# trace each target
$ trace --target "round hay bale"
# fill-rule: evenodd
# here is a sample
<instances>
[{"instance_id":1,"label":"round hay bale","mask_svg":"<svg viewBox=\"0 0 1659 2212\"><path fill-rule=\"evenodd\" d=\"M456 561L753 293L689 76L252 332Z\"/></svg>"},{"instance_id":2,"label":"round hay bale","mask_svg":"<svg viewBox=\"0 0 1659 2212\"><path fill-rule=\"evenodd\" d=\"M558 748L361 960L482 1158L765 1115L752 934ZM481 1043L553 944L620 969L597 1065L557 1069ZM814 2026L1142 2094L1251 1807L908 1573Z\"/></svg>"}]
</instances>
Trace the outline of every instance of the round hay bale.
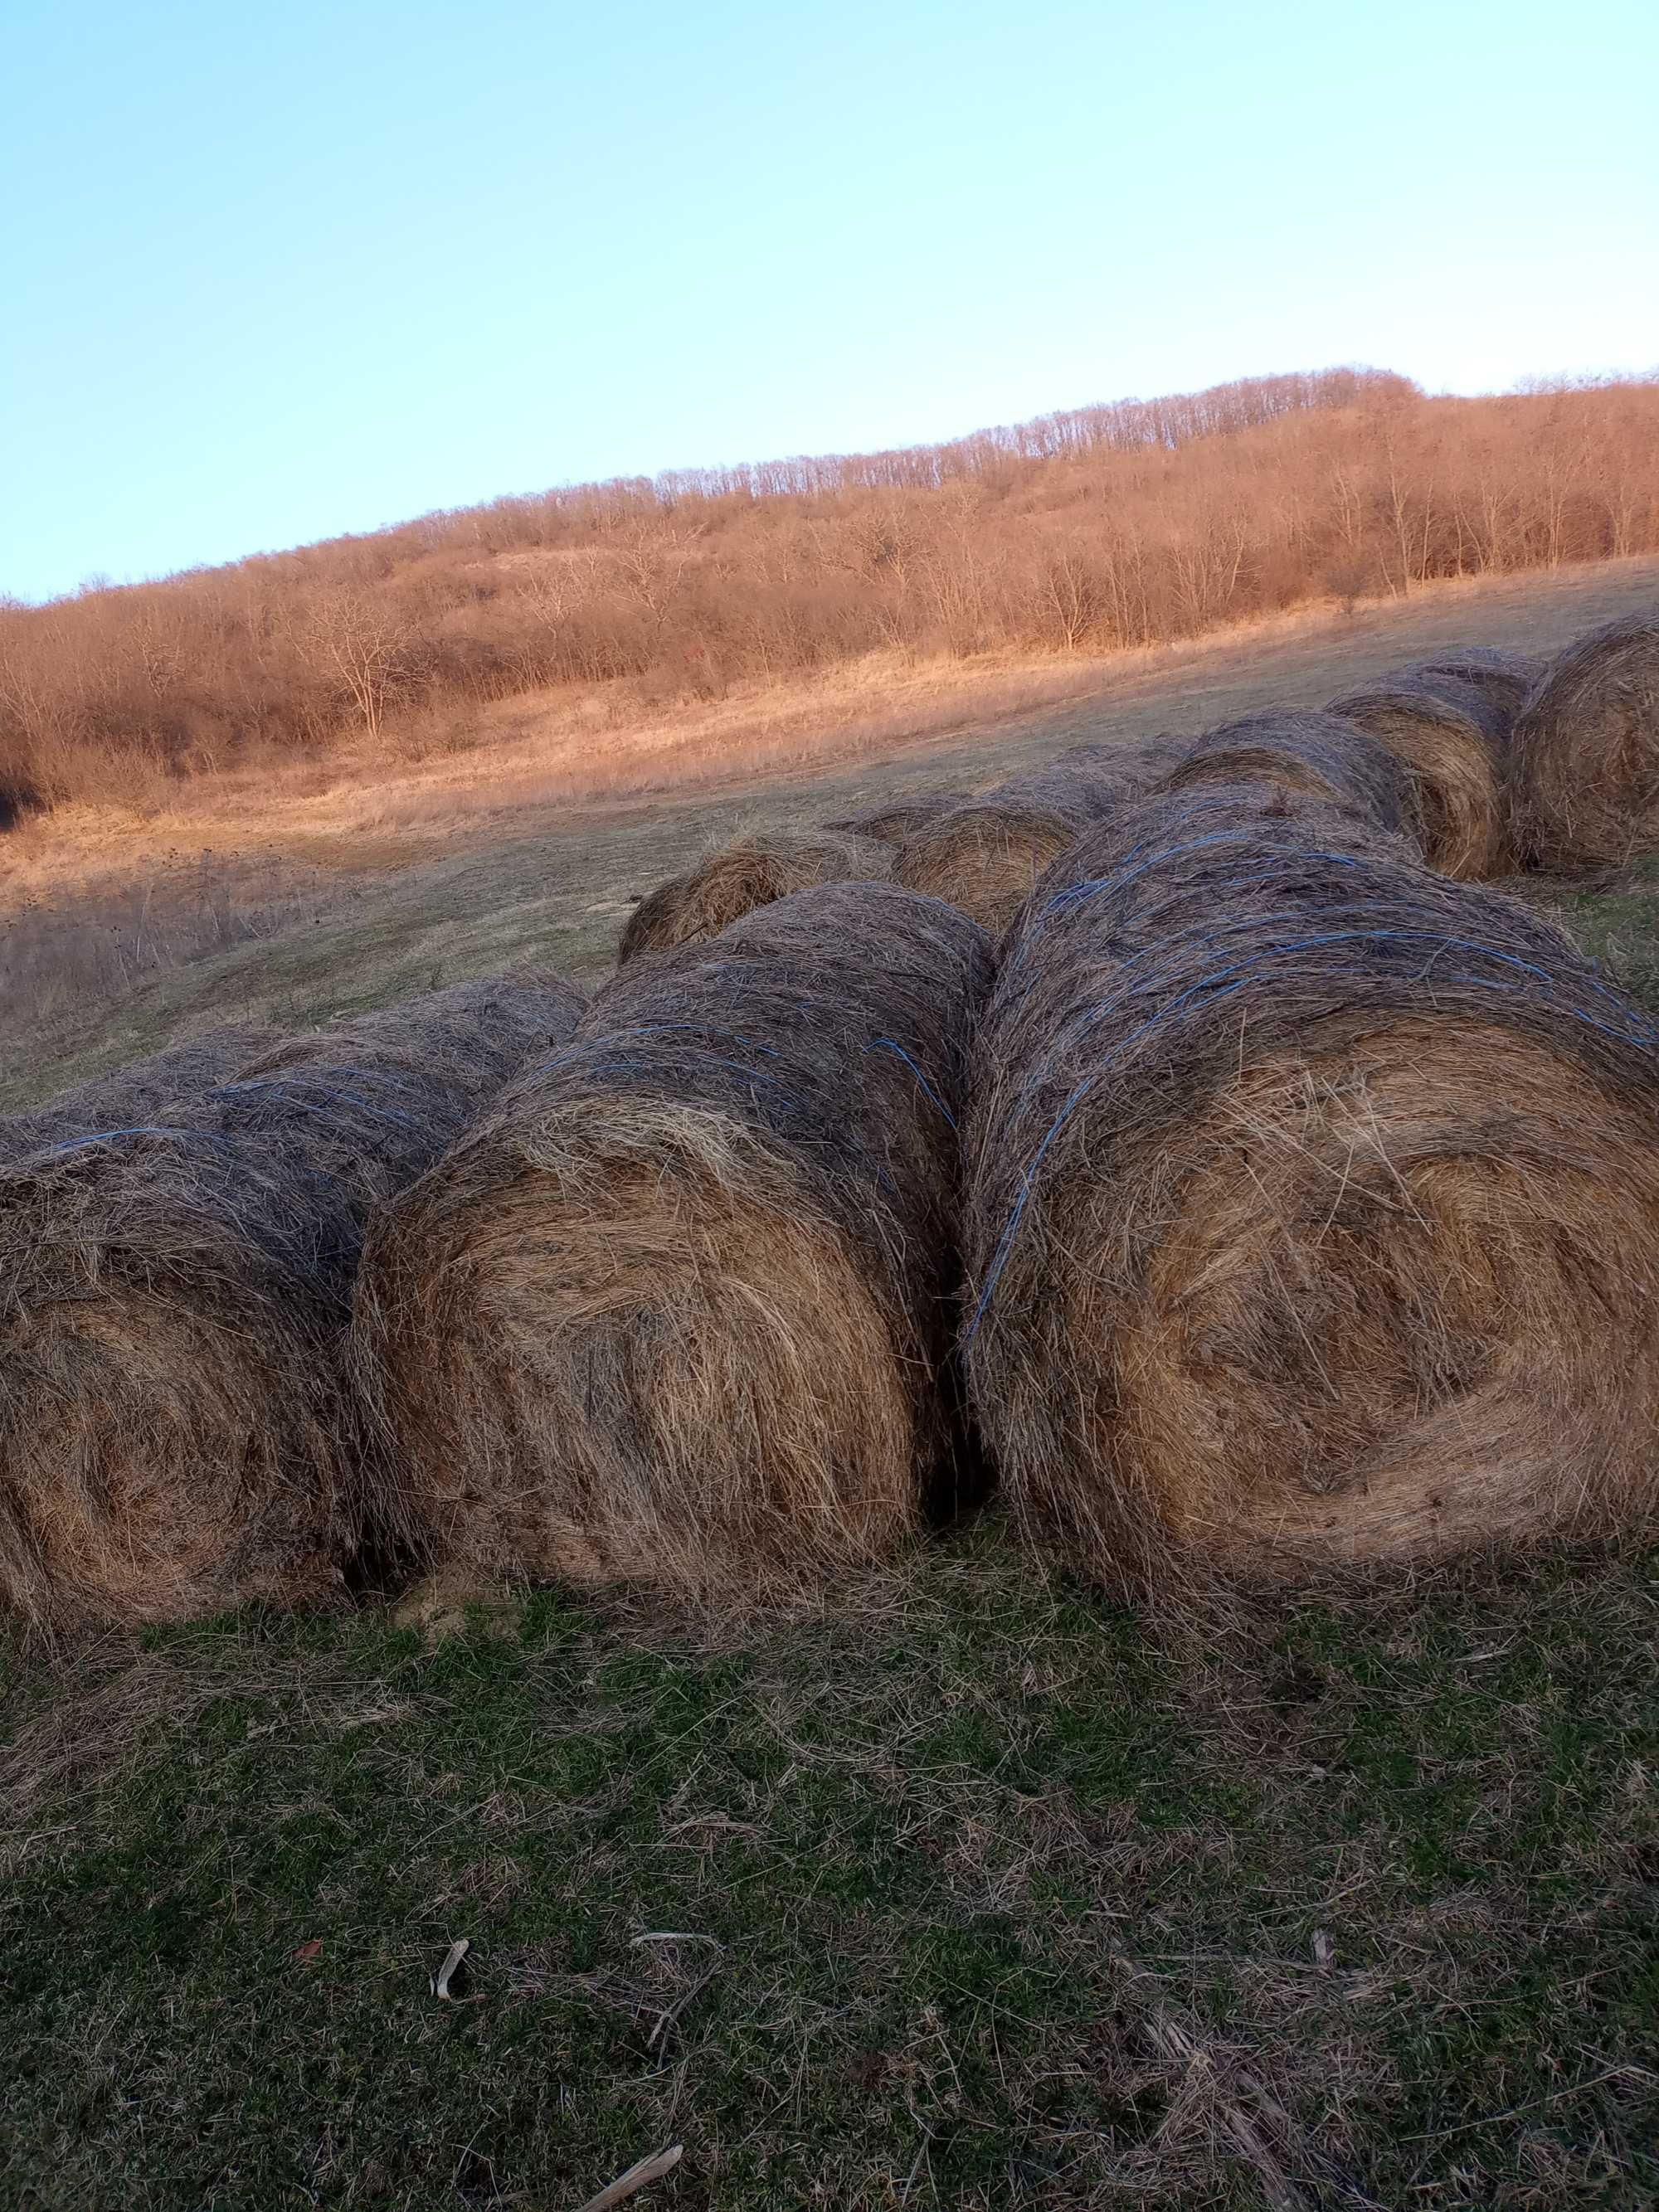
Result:
<instances>
[{"instance_id":1,"label":"round hay bale","mask_svg":"<svg viewBox=\"0 0 1659 2212\"><path fill-rule=\"evenodd\" d=\"M1040 766L1006 780L986 796L1005 804L1058 808L1094 819L1115 812L1161 783L1186 758L1194 740L1188 738L1159 735L1143 739L1093 740L1066 748Z\"/></svg>"},{"instance_id":2,"label":"round hay bale","mask_svg":"<svg viewBox=\"0 0 1659 2212\"><path fill-rule=\"evenodd\" d=\"M276 1035L269 1027L224 1025L171 1047L156 1054L91 1079L35 1109L0 1119L0 1164L15 1160L40 1147L126 1123L149 1120L165 1102L201 1093L228 1079L259 1052L270 1049Z\"/></svg>"},{"instance_id":3,"label":"round hay bale","mask_svg":"<svg viewBox=\"0 0 1659 2212\"><path fill-rule=\"evenodd\" d=\"M1508 729L1549 665L1544 657L1474 644L1458 644L1446 647L1385 677L1384 683L1403 675L1434 686L1442 682L1468 685L1479 691L1504 718Z\"/></svg>"},{"instance_id":4,"label":"round hay bale","mask_svg":"<svg viewBox=\"0 0 1659 2212\"><path fill-rule=\"evenodd\" d=\"M1172 793L1202 785L1225 783L1270 784L1279 790L1361 810L1381 831L1399 832L1408 823L1408 787L1403 767L1385 745L1368 731L1334 712L1279 708L1229 721L1193 741L1183 761L1159 787Z\"/></svg>"},{"instance_id":5,"label":"round hay bale","mask_svg":"<svg viewBox=\"0 0 1659 2212\"><path fill-rule=\"evenodd\" d=\"M1368 731L1391 751L1407 771L1409 821L1429 866L1460 880L1486 880L1509 872L1511 863L1507 821L1505 754L1506 716L1476 688L1445 676L1434 684L1402 672L1371 687L1333 700L1329 710Z\"/></svg>"},{"instance_id":6,"label":"round hay bale","mask_svg":"<svg viewBox=\"0 0 1659 2212\"><path fill-rule=\"evenodd\" d=\"M1030 777L1013 780L1023 792L1030 782L1041 788L1044 778L1068 778L1093 796L1098 812L1108 812L1152 791L1185 762L1196 741L1193 736L1162 733L1142 738L1089 741L1064 750Z\"/></svg>"},{"instance_id":7,"label":"round hay bale","mask_svg":"<svg viewBox=\"0 0 1659 2212\"><path fill-rule=\"evenodd\" d=\"M706 940L749 914L798 890L831 882L888 879L893 870L891 847L872 837L829 829L798 832L764 832L738 838L710 855L693 869L660 885L641 902L624 927L617 956L621 965L646 952L664 952Z\"/></svg>"},{"instance_id":8,"label":"round hay bale","mask_svg":"<svg viewBox=\"0 0 1659 2212\"><path fill-rule=\"evenodd\" d=\"M1659 1481L1659 1040L1650 1022L1540 916L1502 895L1438 878L1369 838L1364 819L1285 795L1219 788L1157 799L1085 840L1047 880L1011 940L977 1041L965 1151L964 1247L971 1290L963 1351L970 1401L1018 1513L1110 1585L1181 1597L1225 1581L1286 1582L1620 1529L1651 1518Z\"/></svg>"},{"instance_id":9,"label":"round hay bale","mask_svg":"<svg viewBox=\"0 0 1659 2212\"><path fill-rule=\"evenodd\" d=\"M1512 770L1516 838L1523 858L1537 866L1571 870L1620 866L1659 845L1659 611L1606 624L1574 641L1550 663L1515 725Z\"/></svg>"},{"instance_id":10,"label":"round hay bale","mask_svg":"<svg viewBox=\"0 0 1659 2212\"><path fill-rule=\"evenodd\" d=\"M243 1601L304 1602L335 1590L358 1533L358 1484L342 1362L352 1275L369 1213L425 1170L527 1054L568 1036L584 1002L573 988L554 978L514 977L441 992L278 1047L244 1066L234 1082L158 1108L151 1122L67 1139L0 1174L0 1601L38 1627L179 1620Z\"/></svg>"},{"instance_id":11,"label":"round hay bale","mask_svg":"<svg viewBox=\"0 0 1659 2212\"><path fill-rule=\"evenodd\" d=\"M1061 800L1036 803L1006 799L999 793L964 802L918 830L899 847L894 867L895 880L907 890L955 905L994 937L1006 928L1048 866L1076 841L1095 817L1085 805Z\"/></svg>"},{"instance_id":12,"label":"round hay bale","mask_svg":"<svg viewBox=\"0 0 1659 2212\"><path fill-rule=\"evenodd\" d=\"M363 1397L378 1409L386 1485L379 1516L422 1567L489 1576L638 1580L691 1596L781 1594L882 1556L920 1522L928 1482L954 1447L947 1389L955 1288L956 1133L970 1025L990 981L982 933L947 905L862 882L802 891L745 918L710 945L623 972L602 994L569 1048L521 1076L482 1125L376 1224L357 1287L356 1329Z\"/></svg>"},{"instance_id":13,"label":"round hay bale","mask_svg":"<svg viewBox=\"0 0 1659 2212\"><path fill-rule=\"evenodd\" d=\"M826 830L876 840L884 844L897 845L917 829L961 803L965 795L958 793L933 793L895 799L875 805L861 812L826 823Z\"/></svg>"}]
</instances>

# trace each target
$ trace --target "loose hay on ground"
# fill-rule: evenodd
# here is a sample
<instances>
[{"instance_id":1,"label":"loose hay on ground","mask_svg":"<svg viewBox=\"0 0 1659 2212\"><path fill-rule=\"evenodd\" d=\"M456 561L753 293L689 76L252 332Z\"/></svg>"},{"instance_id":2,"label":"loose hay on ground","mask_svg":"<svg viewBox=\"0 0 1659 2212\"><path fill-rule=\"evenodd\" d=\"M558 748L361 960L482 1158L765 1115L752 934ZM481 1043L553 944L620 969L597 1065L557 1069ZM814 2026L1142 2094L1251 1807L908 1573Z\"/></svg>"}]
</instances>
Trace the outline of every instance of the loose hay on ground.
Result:
<instances>
[{"instance_id":1,"label":"loose hay on ground","mask_svg":"<svg viewBox=\"0 0 1659 2212\"><path fill-rule=\"evenodd\" d=\"M711 945L623 972L601 995L569 1049L523 1074L477 1130L381 1219L371 1238L356 1295L360 1373L385 1438L383 1519L423 1567L522 1577L635 1578L682 1594L745 1597L794 1589L883 1555L920 1521L927 1486L954 1445L947 1382L956 1283L956 1133L970 1025L990 979L983 933L947 905L866 882L801 892L746 917Z\"/></svg>"},{"instance_id":2,"label":"loose hay on ground","mask_svg":"<svg viewBox=\"0 0 1659 2212\"><path fill-rule=\"evenodd\" d=\"M971 1290L964 1358L971 1404L1026 1528L1056 1537L1109 1584L1176 1595L1224 1580L1292 1580L1620 1530L1653 1519L1659 1407L1659 1042L1651 1023L1541 918L1503 896L1437 878L1372 838L1363 817L1257 789L1223 787L1161 797L1087 839L1048 879L1012 937L975 1049L963 1237Z\"/></svg>"},{"instance_id":3,"label":"loose hay on ground","mask_svg":"<svg viewBox=\"0 0 1659 2212\"><path fill-rule=\"evenodd\" d=\"M1359 725L1383 744L1407 770L1409 819L1428 864L1441 872L1464 880L1488 880L1510 870L1505 757L1509 717L1474 685L1446 675L1432 680L1401 671L1373 685L1333 700L1328 711Z\"/></svg>"},{"instance_id":4,"label":"loose hay on ground","mask_svg":"<svg viewBox=\"0 0 1659 2212\"><path fill-rule=\"evenodd\" d=\"M225 1085L157 1107L149 1123L61 1143L0 1173L0 1601L35 1626L173 1620L249 1600L304 1602L335 1589L357 1530L357 1485L340 1376L351 1279L368 1216L427 1167L530 1053L568 1036L584 1002L556 978L518 976L465 985L273 1047Z\"/></svg>"},{"instance_id":5,"label":"loose hay on ground","mask_svg":"<svg viewBox=\"0 0 1659 2212\"><path fill-rule=\"evenodd\" d=\"M1377 830L1400 832L1409 823L1409 791L1404 767L1382 741L1358 725L1332 712L1303 709L1276 709L1230 721L1194 739L1185 758L1158 787L1172 793L1196 786L1228 782L1272 785L1281 791L1360 810Z\"/></svg>"},{"instance_id":6,"label":"loose hay on ground","mask_svg":"<svg viewBox=\"0 0 1659 2212\"><path fill-rule=\"evenodd\" d=\"M43 1146L125 1123L148 1120L164 1102L201 1093L228 1079L258 1054L270 1049L278 1035L267 1027L225 1025L85 1082L36 1109L0 1119L0 1164L9 1163Z\"/></svg>"},{"instance_id":7,"label":"loose hay on ground","mask_svg":"<svg viewBox=\"0 0 1659 2212\"><path fill-rule=\"evenodd\" d=\"M1620 865L1659 846L1659 611L1603 625L1576 641L1551 662L1515 725L1512 775L1516 839L1523 858L1534 866L1570 870Z\"/></svg>"},{"instance_id":8,"label":"loose hay on ground","mask_svg":"<svg viewBox=\"0 0 1659 2212\"><path fill-rule=\"evenodd\" d=\"M892 847L877 838L823 828L803 832L765 832L739 838L711 854L694 868L656 888L637 908L623 931L618 961L623 964L643 953L667 951L708 939L742 917L796 891L830 882L887 879L894 872Z\"/></svg>"}]
</instances>

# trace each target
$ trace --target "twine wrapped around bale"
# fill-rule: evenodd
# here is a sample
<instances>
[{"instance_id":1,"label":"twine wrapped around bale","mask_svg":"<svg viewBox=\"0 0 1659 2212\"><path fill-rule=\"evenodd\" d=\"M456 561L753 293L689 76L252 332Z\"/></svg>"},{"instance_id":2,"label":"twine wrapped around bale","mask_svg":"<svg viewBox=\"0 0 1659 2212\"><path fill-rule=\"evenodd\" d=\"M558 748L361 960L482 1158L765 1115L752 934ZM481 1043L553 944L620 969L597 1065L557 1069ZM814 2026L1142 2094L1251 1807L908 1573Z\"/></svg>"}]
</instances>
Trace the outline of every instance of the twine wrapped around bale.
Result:
<instances>
[{"instance_id":1,"label":"twine wrapped around bale","mask_svg":"<svg viewBox=\"0 0 1659 2212\"><path fill-rule=\"evenodd\" d=\"M248 1600L303 1603L335 1589L358 1530L358 1490L341 1379L351 1280L368 1215L425 1170L528 1054L568 1038L584 1003L574 988L553 977L514 976L447 990L276 1046L222 1087L156 1108L149 1121L68 1139L0 1174L0 1601L37 1627L178 1620Z\"/></svg>"},{"instance_id":2,"label":"twine wrapped around bale","mask_svg":"<svg viewBox=\"0 0 1659 2212\"><path fill-rule=\"evenodd\" d=\"M1443 681L1468 685L1482 694L1504 719L1505 735L1548 665L1543 657L1473 644L1459 644L1444 647L1395 672L1435 686Z\"/></svg>"},{"instance_id":3,"label":"twine wrapped around bale","mask_svg":"<svg viewBox=\"0 0 1659 2212\"><path fill-rule=\"evenodd\" d=\"M103 1129L149 1119L164 1102L201 1093L229 1079L258 1054L270 1049L277 1036L269 1027L225 1025L86 1081L37 1108L0 1119L0 1164L14 1161L40 1147Z\"/></svg>"},{"instance_id":4,"label":"twine wrapped around bale","mask_svg":"<svg viewBox=\"0 0 1659 2212\"><path fill-rule=\"evenodd\" d=\"M990 980L982 933L946 905L863 882L803 891L745 918L711 945L625 971L602 994L570 1048L522 1075L482 1125L376 1224L358 1284L356 1325L363 1399L378 1409L386 1489L379 1516L422 1565L483 1577L630 1578L696 1596L781 1595L881 1556L920 1521L929 1480L949 1465L955 1436L946 1388L954 1322L957 1137L969 1028Z\"/></svg>"},{"instance_id":5,"label":"twine wrapped around bale","mask_svg":"<svg viewBox=\"0 0 1659 2212\"><path fill-rule=\"evenodd\" d=\"M1257 788L1162 796L1088 838L1046 881L1012 936L977 1042L965 1152L966 1374L971 1403L1018 1512L1110 1585L1179 1599L1230 1581L1285 1582L1616 1530L1650 1519L1659 1491L1659 1040L1650 1021L1540 917L1501 895L1436 877L1370 836L1363 817Z\"/></svg>"},{"instance_id":6,"label":"twine wrapped around bale","mask_svg":"<svg viewBox=\"0 0 1659 2212\"><path fill-rule=\"evenodd\" d=\"M1512 771L1515 834L1523 858L1534 866L1572 871L1620 865L1659 846L1659 610L1604 625L1582 636L1552 660L1514 726Z\"/></svg>"},{"instance_id":7,"label":"twine wrapped around bale","mask_svg":"<svg viewBox=\"0 0 1659 2212\"><path fill-rule=\"evenodd\" d=\"M855 814L825 823L828 830L871 838L885 844L896 846L924 824L939 817L963 801L965 794L956 793L934 793L891 799Z\"/></svg>"},{"instance_id":8,"label":"twine wrapped around bale","mask_svg":"<svg viewBox=\"0 0 1659 2212\"><path fill-rule=\"evenodd\" d=\"M1409 790L1403 765L1378 738L1334 712L1278 708L1230 721L1193 741L1183 761L1159 787L1170 792L1218 783L1270 784L1282 792L1315 798L1339 806L1358 808L1382 832L1404 830L1409 820Z\"/></svg>"},{"instance_id":9,"label":"twine wrapped around bale","mask_svg":"<svg viewBox=\"0 0 1659 2212\"><path fill-rule=\"evenodd\" d=\"M901 843L894 869L895 880L910 890L956 904L994 936L1007 927L1047 868L1093 823L1139 798L1187 754L1191 740L1160 737L1144 740L1079 744L924 823Z\"/></svg>"},{"instance_id":10,"label":"twine wrapped around bale","mask_svg":"<svg viewBox=\"0 0 1659 2212\"><path fill-rule=\"evenodd\" d=\"M1445 675L1433 680L1401 672L1333 701L1328 712L1358 724L1382 743L1407 770L1409 820L1427 862L1438 872L1462 880L1486 880L1506 872L1510 866L1504 756L1510 718L1474 686Z\"/></svg>"},{"instance_id":11,"label":"twine wrapped around bale","mask_svg":"<svg viewBox=\"0 0 1659 2212\"><path fill-rule=\"evenodd\" d=\"M668 951L708 939L738 920L795 891L831 882L889 879L893 871L892 847L872 836L823 828L799 832L761 832L736 839L686 872L661 884L641 902L624 927L617 956L621 965L644 953Z\"/></svg>"}]
</instances>

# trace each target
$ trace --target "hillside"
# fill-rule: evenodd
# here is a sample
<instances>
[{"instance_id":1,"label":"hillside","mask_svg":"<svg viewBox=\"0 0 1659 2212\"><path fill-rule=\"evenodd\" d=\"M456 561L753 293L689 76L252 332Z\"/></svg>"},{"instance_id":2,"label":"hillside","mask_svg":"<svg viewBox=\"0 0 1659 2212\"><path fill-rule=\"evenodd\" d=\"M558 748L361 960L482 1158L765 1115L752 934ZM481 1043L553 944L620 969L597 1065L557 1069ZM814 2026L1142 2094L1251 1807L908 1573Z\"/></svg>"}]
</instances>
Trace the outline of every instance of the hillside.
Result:
<instances>
[{"instance_id":1,"label":"hillside","mask_svg":"<svg viewBox=\"0 0 1659 2212\"><path fill-rule=\"evenodd\" d=\"M1251 381L1180 398L1076 410L936 447L670 475L523 497L212 571L0 612L0 811L85 800L164 811L183 783L295 763L342 763L368 781L401 762L463 756L498 729L501 703L532 700L543 723L581 735L594 787L610 787L641 718L699 718L737 696L817 682L856 668L1047 659L1060 665L1178 642L1316 603L1405 600L1431 583L1498 576L1659 550L1659 382L1630 382L1480 399L1430 398L1397 375L1344 370Z\"/></svg>"},{"instance_id":2,"label":"hillside","mask_svg":"<svg viewBox=\"0 0 1659 2212\"><path fill-rule=\"evenodd\" d=\"M1591 624L1659 601L1659 559L1437 586L1347 615L1330 608L1182 647L1079 663L1062 690L1012 706L1036 682L964 670L957 688L897 695L885 722L842 729L825 719L824 702L769 763L736 744L713 747L698 776L659 767L653 786L580 803L535 726L477 762L407 764L360 793L349 783L240 784L136 836L130 817L59 817L0 840L0 1002L8 1007L13 1048L0 1073L0 1110L223 1019L256 1015L295 1026L510 964L539 961L591 979L605 971L632 901L741 823L779 824L827 818L892 793L981 787L1083 739L1199 729L1274 703L1316 705L1387 668L1462 638L1547 652Z\"/></svg>"}]
</instances>

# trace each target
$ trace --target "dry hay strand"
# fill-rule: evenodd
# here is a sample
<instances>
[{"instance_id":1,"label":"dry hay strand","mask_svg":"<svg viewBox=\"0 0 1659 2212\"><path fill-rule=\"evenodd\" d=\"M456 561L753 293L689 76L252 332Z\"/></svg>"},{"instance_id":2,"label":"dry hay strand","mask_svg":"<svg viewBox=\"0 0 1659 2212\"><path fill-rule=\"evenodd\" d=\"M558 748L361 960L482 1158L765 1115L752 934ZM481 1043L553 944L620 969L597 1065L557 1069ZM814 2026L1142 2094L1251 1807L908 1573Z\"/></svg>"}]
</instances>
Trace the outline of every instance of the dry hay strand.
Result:
<instances>
[{"instance_id":1,"label":"dry hay strand","mask_svg":"<svg viewBox=\"0 0 1659 2212\"><path fill-rule=\"evenodd\" d=\"M797 832L761 832L736 839L686 872L661 884L641 902L625 927L617 954L620 965L646 952L663 952L707 940L746 915L800 890L833 882L887 879L893 871L891 846L869 836L824 829Z\"/></svg>"},{"instance_id":2,"label":"dry hay strand","mask_svg":"<svg viewBox=\"0 0 1659 2212\"><path fill-rule=\"evenodd\" d=\"M358 1285L356 1323L362 1392L381 1423L382 1520L421 1569L517 1578L632 1579L677 1595L724 1601L784 1595L883 1556L920 1522L929 1480L950 1470L956 1432L947 1395L955 1293L956 1133L970 1025L989 983L990 951L981 931L947 905L863 882L803 891L744 919L711 945L624 971L604 991L569 1049L522 1075L484 1122L375 1226Z\"/></svg>"},{"instance_id":3,"label":"dry hay strand","mask_svg":"<svg viewBox=\"0 0 1659 2212\"><path fill-rule=\"evenodd\" d=\"M1258 788L1163 796L1085 841L1047 880L1012 939L977 1040L965 1150L966 1373L970 1402L1023 1524L1058 1540L1108 1585L1180 1602L1237 1583L1328 1580L1561 1537L1596 1537L1653 1519L1659 1384L1659 1037L1646 1017L1540 916L1504 896L1435 876L1370 838L1364 819Z\"/></svg>"},{"instance_id":4,"label":"dry hay strand","mask_svg":"<svg viewBox=\"0 0 1659 2212\"><path fill-rule=\"evenodd\" d=\"M277 1036L268 1026L225 1025L88 1080L39 1107L0 1119L0 1163L9 1163L44 1146L127 1123L149 1120L166 1101L201 1093L227 1080L260 1052L269 1050Z\"/></svg>"},{"instance_id":5,"label":"dry hay strand","mask_svg":"<svg viewBox=\"0 0 1659 2212\"><path fill-rule=\"evenodd\" d=\"M1487 880L1509 872L1511 858L1507 826L1504 753L1509 724L1504 714L1474 687L1446 676L1431 684L1403 672L1331 702L1329 711L1362 726L1383 744L1407 770L1409 821L1429 866L1459 880Z\"/></svg>"},{"instance_id":6,"label":"dry hay strand","mask_svg":"<svg viewBox=\"0 0 1659 2212\"><path fill-rule=\"evenodd\" d=\"M584 1003L557 978L515 977L462 986L279 1045L243 1068L234 1082L161 1107L151 1122L64 1141L0 1174L0 1601L36 1628L176 1620L246 1601L304 1603L335 1591L358 1533L357 1482L342 1359L352 1277L369 1214L424 1170L529 1054L568 1036Z\"/></svg>"},{"instance_id":7,"label":"dry hay strand","mask_svg":"<svg viewBox=\"0 0 1659 2212\"><path fill-rule=\"evenodd\" d=\"M1392 673L1383 680L1390 683L1396 675L1409 677L1434 687L1446 682L1472 687L1502 716L1506 737L1516 717L1549 665L1543 657L1473 644L1454 644Z\"/></svg>"},{"instance_id":8,"label":"dry hay strand","mask_svg":"<svg viewBox=\"0 0 1659 2212\"><path fill-rule=\"evenodd\" d=\"M1270 784L1283 793L1310 797L1341 807L1359 809L1382 832L1401 832L1409 821L1409 792L1404 768L1389 750L1368 731L1332 711L1279 708L1232 720L1193 741L1184 759L1159 787L1171 793L1194 787L1222 783Z\"/></svg>"},{"instance_id":9,"label":"dry hay strand","mask_svg":"<svg viewBox=\"0 0 1659 2212\"><path fill-rule=\"evenodd\" d=\"M1516 838L1523 858L1536 866L1575 870L1620 865L1659 845L1659 611L1603 625L1574 641L1551 662L1515 726L1512 770Z\"/></svg>"},{"instance_id":10,"label":"dry hay strand","mask_svg":"<svg viewBox=\"0 0 1659 2212\"><path fill-rule=\"evenodd\" d=\"M966 794L957 793L932 793L891 799L874 805L860 812L825 823L828 830L872 839L895 847L924 824L933 820L962 802Z\"/></svg>"}]
</instances>

